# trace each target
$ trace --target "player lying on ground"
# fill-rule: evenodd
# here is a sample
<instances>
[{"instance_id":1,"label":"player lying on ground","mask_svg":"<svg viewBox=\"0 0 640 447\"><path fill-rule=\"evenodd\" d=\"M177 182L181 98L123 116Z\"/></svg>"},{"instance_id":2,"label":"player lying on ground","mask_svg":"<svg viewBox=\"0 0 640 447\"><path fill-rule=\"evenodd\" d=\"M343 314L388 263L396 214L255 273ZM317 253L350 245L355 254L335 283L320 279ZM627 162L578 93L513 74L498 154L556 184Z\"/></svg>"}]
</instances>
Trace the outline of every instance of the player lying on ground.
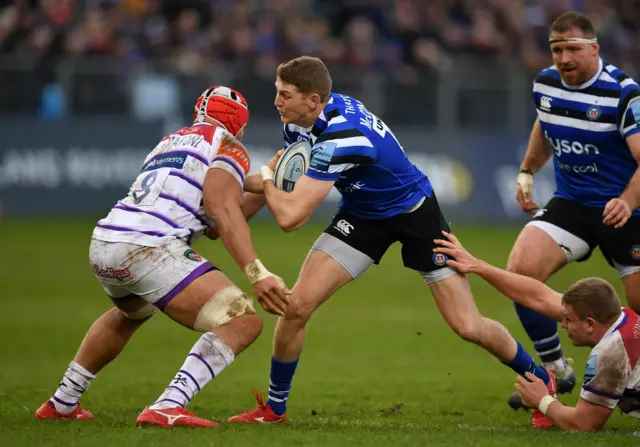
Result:
<instances>
[{"instance_id":1,"label":"player lying on ground","mask_svg":"<svg viewBox=\"0 0 640 447\"><path fill-rule=\"evenodd\" d=\"M246 221L265 204L264 195L242 194L243 184L250 168L249 154L240 142L249 117L246 101L240 94L226 87L211 87L196 102L193 125L166 136L146 158L142 170L126 198L118 202L106 218L98 222L92 236L90 247L90 262L95 275L115 305L93 324L54 394L36 413L36 419L91 419L93 415L79 406L78 402L96 374L121 352L135 331L159 309L181 325L205 333L194 345L175 377L156 401L141 413L136 422L140 425L207 427L218 426L214 422L196 417L184 408L202 388L223 370L259 336L263 323L253 308L251 299L237 287L220 271L189 247L204 233L220 236L226 249L244 271L253 286L253 291L265 310L280 316L286 312L289 293L281 279L266 270L257 257ZM276 158L269 165L275 166Z\"/></svg>"},{"instance_id":2,"label":"player lying on ground","mask_svg":"<svg viewBox=\"0 0 640 447\"><path fill-rule=\"evenodd\" d=\"M621 308L620 301L613 287L607 281L597 278L589 278L578 281L563 294L556 292L537 280L500 269L473 257L452 234L444 233L445 239L435 240L441 247L435 248L434 253L449 257L446 264L462 273L473 273L481 277L503 294L518 303L562 323L574 345L593 347L586 366L584 384L579 401L575 408L564 405L548 394L546 386L534 376L527 374L525 379L518 377L515 386L526 406L539 409L557 426L565 430L590 431L601 429L617 406L633 417L640 418L640 317L630 308Z\"/></svg>"},{"instance_id":3,"label":"player lying on ground","mask_svg":"<svg viewBox=\"0 0 640 447\"><path fill-rule=\"evenodd\" d=\"M570 262L587 260L598 245L610 265L619 271L630 308L640 313L640 171L637 164L640 159L640 87L626 73L600 58L596 34L589 18L580 13L568 12L557 18L550 27L549 40L554 66L540 72L533 85L533 96L538 114L517 181L517 198L523 210L536 216L523 229L514 246L508 260L507 270L544 281ZM559 392L570 392L575 384L575 375L563 356L555 321L517 304L517 313L545 367L557 375ZM557 189L552 199L541 210L532 199L533 175L540 170L552 155ZM519 399L509 399L514 409L519 407Z\"/></svg>"},{"instance_id":4,"label":"player lying on ground","mask_svg":"<svg viewBox=\"0 0 640 447\"><path fill-rule=\"evenodd\" d=\"M450 327L463 339L481 346L520 374L531 371L554 388L555 380L536 364L501 324L483 317L477 309L466 278L445 265L445 257L433 255L434 239L448 228L428 179L407 157L401 145L388 127L354 98L331 92L331 76L322 61L312 57L300 57L281 65L277 72L275 104L284 123L285 144L291 144L299 139L308 140L313 147L309 170L298 180L291 194L278 189L270 178L274 172L263 166L264 190L268 205L280 226L287 232L302 226L335 185L342 196L340 208L332 222L314 244L302 267L286 313L278 320L271 363L269 395L266 406L256 392L259 404L257 409L230 418L230 422L270 423L283 421L292 381L305 341L306 327L313 312L343 286L359 276L373 264L377 264L392 243L401 242L404 266L418 272L430 290L442 315ZM548 424L543 415L536 413L536 425Z\"/></svg>"}]
</instances>

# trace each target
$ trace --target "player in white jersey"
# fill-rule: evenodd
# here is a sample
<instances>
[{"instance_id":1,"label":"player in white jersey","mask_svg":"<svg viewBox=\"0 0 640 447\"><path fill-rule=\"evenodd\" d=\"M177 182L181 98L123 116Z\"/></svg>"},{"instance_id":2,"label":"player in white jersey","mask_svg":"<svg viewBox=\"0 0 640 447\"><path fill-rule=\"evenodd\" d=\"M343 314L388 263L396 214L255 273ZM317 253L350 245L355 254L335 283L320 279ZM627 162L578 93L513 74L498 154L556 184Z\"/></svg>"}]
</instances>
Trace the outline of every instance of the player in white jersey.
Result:
<instances>
[{"instance_id":1,"label":"player in white jersey","mask_svg":"<svg viewBox=\"0 0 640 447\"><path fill-rule=\"evenodd\" d=\"M517 199L525 212L535 215L521 232L509 256L507 270L545 281L568 263L586 261L598 246L608 263L619 272L630 307L640 313L640 168L640 86L624 72L601 58L594 28L588 17L577 12L567 12L556 19L550 27L549 39L554 65L540 72L533 83L533 97L538 113L517 181ZM545 367L556 372L559 393L571 391L575 383L575 375L563 356L556 322L517 304L517 312ZM554 166L556 190L552 199L540 209L532 197L533 176L552 157ZM513 408L519 407L519 400L516 394L508 401Z\"/></svg>"},{"instance_id":2,"label":"player in white jersey","mask_svg":"<svg viewBox=\"0 0 640 447\"><path fill-rule=\"evenodd\" d=\"M463 273L473 273L484 279L500 292L514 301L562 323L574 345L593 347L586 366L584 382L576 407L565 406L548 393L547 385L527 372L526 379L520 376L516 380L516 388L526 406L540 410L552 424L562 429L576 431L593 431L601 429L617 406L624 412L640 420L640 316L629 308L621 308L620 300L612 286L601 278L589 278L578 281L563 294L554 291L538 280L497 268L475 258L463 247L454 235L444 232L444 239L436 241L440 246L433 251L449 256L448 265Z\"/></svg>"},{"instance_id":3,"label":"player in white jersey","mask_svg":"<svg viewBox=\"0 0 640 447\"><path fill-rule=\"evenodd\" d=\"M268 271L257 258L247 222L266 202L261 194L243 194L244 182L261 184L260 176L248 176L250 165L249 155L241 142L249 116L246 100L237 92L226 87L211 87L199 97L194 110L194 124L164 137L145 159L141 172L125 198L117 203L108 216L97 223L91 239L89 258L94 274L115 305L92 325L53 396L35 414L37 419L92 419L93 415L80 407L78 402L96 374L121 352L135 331L159 309L181 325L204 333L191 350L175 377L156 401L142 412L136 420L137 425L217 427L215 422L197 417L184 408L203 387L223 370L259 336L263 323L253 308L251 299L237 287L220 271L190 247L203 233L212 238L219 236L228 252L241 267L252 284L254 294L267 311L281 316L286 311L289 292L281 279ZM277 156L269 162L275 167Z\"/></svg>"}]
</instances>

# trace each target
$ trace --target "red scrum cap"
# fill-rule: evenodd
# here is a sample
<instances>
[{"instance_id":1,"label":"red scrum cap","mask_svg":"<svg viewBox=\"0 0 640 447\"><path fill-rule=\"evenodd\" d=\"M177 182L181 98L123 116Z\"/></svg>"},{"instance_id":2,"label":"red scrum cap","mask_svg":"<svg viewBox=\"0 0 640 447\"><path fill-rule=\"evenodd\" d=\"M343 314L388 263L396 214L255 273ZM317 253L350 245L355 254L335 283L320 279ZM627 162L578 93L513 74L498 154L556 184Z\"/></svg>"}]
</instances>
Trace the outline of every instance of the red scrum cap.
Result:
<instances>
[{"instance_id":1,"label":"red scrum cap","mask_svg":"<svg viewBox=\"0 0 640 447\"><path fill-rule=\"evenodd\" d=\"M235 137L248 123L249 117L249 113L246 99L238 92L230 88L222 86L213 86L205 91L197 100L194 109L194 121L203 122L205 117L212 119L221 125Z\"/></svg>"}]
</instances>

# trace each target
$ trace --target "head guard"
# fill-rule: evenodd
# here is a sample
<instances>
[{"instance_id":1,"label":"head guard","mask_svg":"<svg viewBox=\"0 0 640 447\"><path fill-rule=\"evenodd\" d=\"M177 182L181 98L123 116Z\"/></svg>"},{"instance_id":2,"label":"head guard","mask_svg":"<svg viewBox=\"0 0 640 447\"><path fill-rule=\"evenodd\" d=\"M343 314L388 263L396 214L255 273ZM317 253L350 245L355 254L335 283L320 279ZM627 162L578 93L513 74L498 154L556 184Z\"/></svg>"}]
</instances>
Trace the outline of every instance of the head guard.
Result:
<instances>
[{"instance_id":1,"label":"head guard","mask_svg":"<svg viewBox=\"0 0 640 447\"><path fill-rule=\"evenodd\" d=\"M239 92L224 86L213 86L205 91L197 100L194 109L194 122L203 122L205 117L213 120L221 125L234 136L237 136L247 123L249 119L249 114L247 102Z\"/></svg>"}]
</instances>

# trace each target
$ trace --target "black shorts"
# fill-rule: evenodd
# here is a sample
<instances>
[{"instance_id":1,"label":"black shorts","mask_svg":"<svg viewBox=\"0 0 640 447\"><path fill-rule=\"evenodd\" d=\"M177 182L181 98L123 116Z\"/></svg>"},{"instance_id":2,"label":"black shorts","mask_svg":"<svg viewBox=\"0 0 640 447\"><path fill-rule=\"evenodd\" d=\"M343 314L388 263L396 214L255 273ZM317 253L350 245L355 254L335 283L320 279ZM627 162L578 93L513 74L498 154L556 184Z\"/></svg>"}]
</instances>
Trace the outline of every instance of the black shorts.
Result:
<instances>
[{"instance_id":1,"label":"black shorts","mask_svg":"<svg viewBox=\"0 0 640 447\"><path fill-rule=\"evenodd\" d=\"M616 229L603 223L603 210L599 208L588 207L574 201L560 198L553 198L547 204L534 218L533 221L547 222L562 229L580 239L589 246L586 254L577 256L576 261L581 262L589 258L595 248L599 247L609 265L614 266L614 262L620 266L640 266L640 216L632 216L622 228ZM570 256L570 247L560 245Z\"/></svg>"},{"instance_id":2,"label":"black shorts","mask_svg":"<svg viewBox=\"0 0 640 447\"><path fill-rule=\"evenodd\" d=\"M422 205L415 211L380 220L363 219L348 213L344 209L340 209L324 232L342 241L351 247L369 257L378 264L389 247L395 242L399 242L403 245L401 250L404 266L411 269L423 272L428 272L445 267L446 256L440 254L436 254L432 252L436 246L432 240L442 237L441 231L451 231L440 209L434 193L430 198L426 198Z\"/></svg>"}]
</instances>

